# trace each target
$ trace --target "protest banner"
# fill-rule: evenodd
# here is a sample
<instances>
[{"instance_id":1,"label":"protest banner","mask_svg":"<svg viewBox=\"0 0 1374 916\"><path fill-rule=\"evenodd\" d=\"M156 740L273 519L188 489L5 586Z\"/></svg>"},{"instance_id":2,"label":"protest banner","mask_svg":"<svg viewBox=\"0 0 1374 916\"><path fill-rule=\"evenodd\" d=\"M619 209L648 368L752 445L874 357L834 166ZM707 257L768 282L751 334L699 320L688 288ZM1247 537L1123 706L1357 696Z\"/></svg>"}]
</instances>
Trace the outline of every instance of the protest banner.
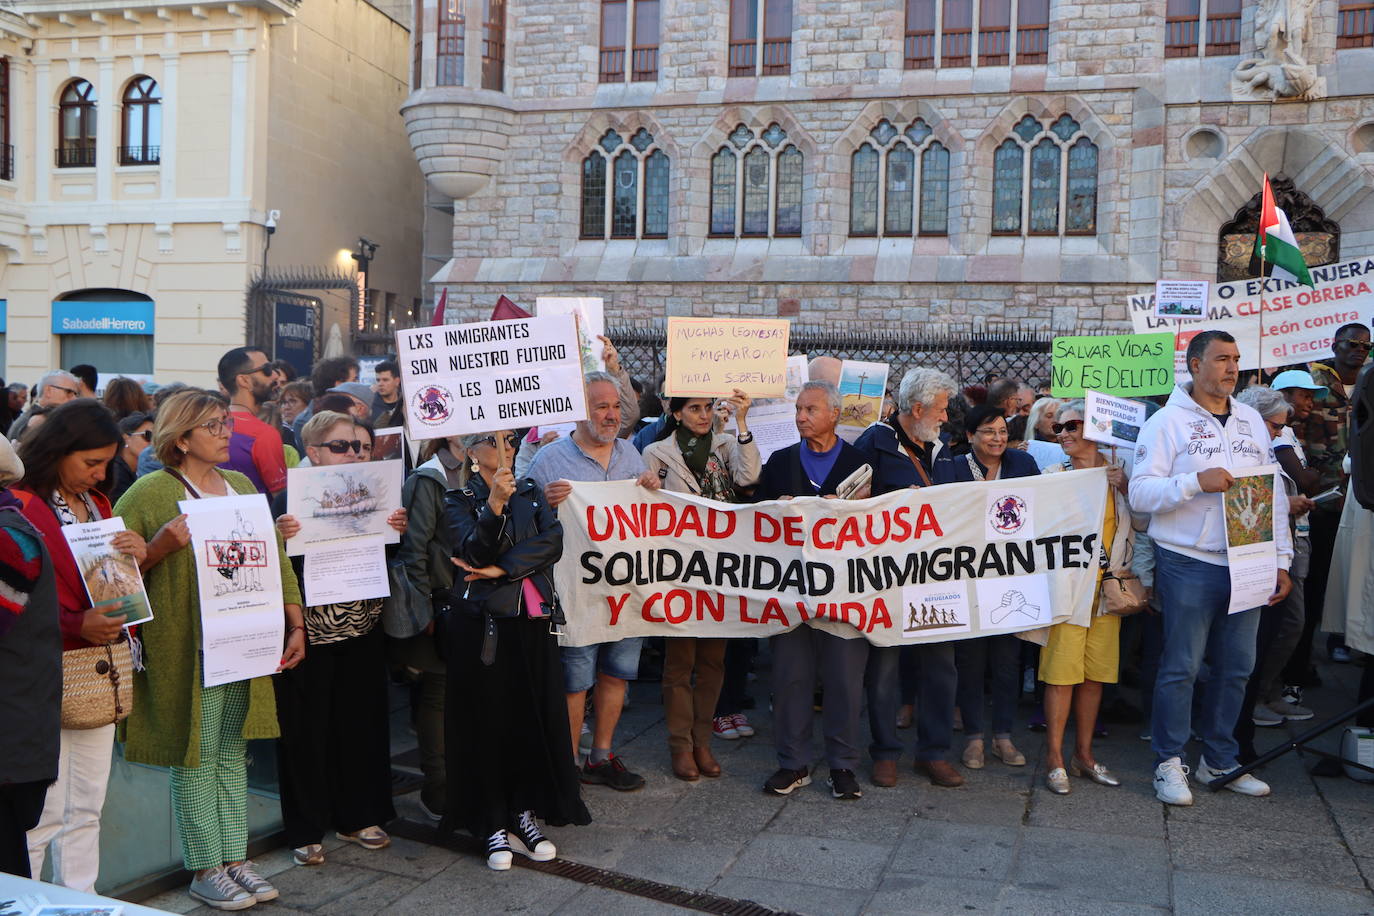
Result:
<instances>
[{"instance_id":1,"label":"protest banner","mask_svg":"<svg viewBox=\"0 0 1374 916\"><path fill-rule=\"evenodd\" d=\"M1227 542L1227 560L1231 587L1228 614L1265 606L1276 585L1278 562L1274 528L1276 523L1274 508L1277 465L1264 465L1233 472L1234 482L1223 496ZM1278 524L1287 524L1286 519L1279 519Z\"/></svg>"},{"instance_id":2,"label":"protest banner","mask_svg":"<svg viewBox=\"0 0 1374 916\"><path fill-rule=\"evenodd\" d=\"M854 443L868 426L880 419L890 367L884 363L844 360L841 365L839 389L841 397L841 414L835 433L847 442Z\"/></svg>"},{"instance_id":3,"label":"protest banner","mask_svg":"<svg viewBox=\"0 0 1374 916\"><path fill-rule=\"evenodd\" d=\"M1205 315L1208 302L1208 281L1158 280L1156 284L1154 308L1156 315L1163 318L1182 319L1200 319Z\"/></svg>"},{"instance_id":4,"label":"protest banner","mask_svg":"<svg viewBox=\"0 0 1374 916\"><path fill-rule=\"evenodd\" d=\"M1136 333L1165 330L1176 333L1177 364L1183 375L1187 375L1182 356L1191 337L1202 330L1221 329L1235 336L1241 352L1241 369L1273 368L1330 356L1332 335L1341 325L1352 322L1369 323L1374 315L1374 257L1363 257L1309 269L1314 288L1274 278L1259 278L1212 285L1205 320L1184 321L1156 316L1153 293L1129 297L1127 306Z\"/></svg>"},{"instance_id":5,"label":"protest banner","mask_svg":"<svg viewBox=\"0 0 1374 916\"><path fill-rule=\"evenodd\" d=\"M401 330L395 332L406 402L406 424L412 439L424 439L581 420L587 417L576 322L572 315L548 316Z\"/></svg>"},{"instance_id":6,"label":"protest banner","mask_svg":"<svg viewBox=\"0 0 1374 916\"><path fill-rule=\"evenodd\" d=\"M901 645L1029 630L1068 620L1087 627L1096 600L1098 544L1107 491L1103 468L1043 476L902 490L858 502L809 497L747 505L720 503L687 494L643 490L630 481L576 484L558 512L564 533L564 554L555 568L556 586L568 618L563 645L580 646L639 636L766 637L806 623L846 637L862 637L877 645Z\"/></svg>"},{"instance_id":7,"label":"protest banner","mask_svg":"<svg viewBox=\"0 0 1374 916\"><path fill-rule=\"evenodd\" d=\"M1084 434L1087 439L1112 445L1134 446L1146 418L1146 405L1140 401L1115 397L1090 390L1085 394L1085 413Z\"/></svg>"},{"instance_id":8,"label":"protest banner","mask_svg":"<svg viewBox=\"0 0 1374 916\"><path fill-rule=\"evenodd\" d=\"M203 686L208 687L274 674L279 667L285 635L285 614L282 596L277 535L266 497L259 494L181 500L178 507L186 514L196 571L201 618Z\"/></svg>"},{"instance_id":9,"label":"protest banner","mask_svg":"<svg viewBox=\"0 0 1374 916\"><path fill-rule=\"evenodd\" d=\"M664 390L668 396L695 397L729 397L735 388L743 389L752 397L778 397L784 395L790 323L787 319L732 319L669 317L667 323L667 345Z\"/></svg>"},{"instance_id":10,"label":"protest banner","mask_svg":"<svg viewBox=\"0 0 1374 916\"><path fill-rule=\"evenodd\" d=\"M1174 386L1173 336L1167 332L1150 334L1069 336L1053 338L1052 347L1052 394L1059 398L1083 397L1088 389L1119 396L1145 396L1170 393Z\"/></svg>"}]
</instances>

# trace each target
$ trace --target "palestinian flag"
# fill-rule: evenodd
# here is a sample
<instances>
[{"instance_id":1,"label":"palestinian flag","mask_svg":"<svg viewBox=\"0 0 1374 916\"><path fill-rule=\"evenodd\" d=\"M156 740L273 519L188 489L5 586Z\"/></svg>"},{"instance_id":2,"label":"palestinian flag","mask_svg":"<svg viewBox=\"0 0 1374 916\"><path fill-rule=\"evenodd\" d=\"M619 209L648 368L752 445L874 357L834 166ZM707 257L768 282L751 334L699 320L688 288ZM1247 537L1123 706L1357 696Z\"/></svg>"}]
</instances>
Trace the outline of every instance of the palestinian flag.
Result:
<instances>
[{"instance_id":1,"label":"palestinian flag","mask_svg":"<svg viewBox=\"0 0 1374 916\"><path fill-rule=\"evenodd\" d=\"M1262 203L1254 254L1260 261L1266 275L1312 287L1314 285L1285 212L1276 206L1272 189L1266 173L1263 184Z\"/></svg>"}]
</instances>

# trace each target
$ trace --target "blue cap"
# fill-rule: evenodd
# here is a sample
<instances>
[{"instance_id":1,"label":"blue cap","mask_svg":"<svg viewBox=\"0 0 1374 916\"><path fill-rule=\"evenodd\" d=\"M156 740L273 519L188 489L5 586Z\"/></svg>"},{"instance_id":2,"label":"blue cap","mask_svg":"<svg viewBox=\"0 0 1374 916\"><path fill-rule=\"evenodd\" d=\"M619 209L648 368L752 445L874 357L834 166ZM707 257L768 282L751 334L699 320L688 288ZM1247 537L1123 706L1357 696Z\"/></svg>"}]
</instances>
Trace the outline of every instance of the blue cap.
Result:
<instances>
[{"instance_id":1,"label":"blue cap","mask_svg":"<svg viewBox=\"0 0 1374 916\"><path fill-rule=\"evenodd\" d=\"M1280 373L1271 380L1270 387L1275 390L1280 390L1292 388L1299 388L1314 391L1314 396L1323 397L1328 393L1327 387L1316 384L1309 372L1305 370L1291 369Z\"/></svg>"}]
</instances>

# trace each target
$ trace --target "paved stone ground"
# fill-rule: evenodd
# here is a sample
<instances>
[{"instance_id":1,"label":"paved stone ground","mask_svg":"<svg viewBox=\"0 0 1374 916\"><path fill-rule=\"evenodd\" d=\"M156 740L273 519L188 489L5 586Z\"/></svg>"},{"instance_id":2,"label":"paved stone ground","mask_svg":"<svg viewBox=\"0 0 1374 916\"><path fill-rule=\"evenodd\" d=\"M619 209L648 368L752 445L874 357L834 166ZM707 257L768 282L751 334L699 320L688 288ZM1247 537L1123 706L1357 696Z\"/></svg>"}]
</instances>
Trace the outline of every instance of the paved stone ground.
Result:
<instances>
[{"instance_id":1,"label":"paved stone ground","mask_svg":"<svg viewBox=\"0 0 1374 916\"><path fill-rule=\"evenodd\" d=\"M937 789L912 774L905 759L897 788L875 789L863 775L864 799L848 803L832 800L820 779L786 799L765 796L759 786L774 767L764 673L757 688L756 738L715 743L725 776L688 785L670 776L657 684L639 684L622 721L624 758L649 779L646 789L626 795L589 787L593 826L549 831L566 859L656 881L806 914L1037 914L1105 916L1148 914L1374 914L1374 785L1311 777L1306 762L1291 753L1260 774L1276 788L1265 800L1196 788L1193 809L1167 808L1155 801L1150 784L1151 755L1138 726L1117 725L1097 745L1099 758L1126 780L1115 790L1074 779L1072 795L1059 798L1043 787L1042 737L1018 728L1016 739L1029 758L1028 767L1011 769L993 760L960 790ZM331 840L325 867L294 868L285 849L257 860L282 890L282 901L257 907L260 913L377 914L555 913L608 915L689 911L523 869L494 874L478 858L399 838L388 851L370 852ZM1359 669L1325 667L1328 688L1308 693L1321 718L1350 705ZM175 891L146 902L175 912L211 913ZM1286 729L1261 729L1261 750L1278 743ZM402 815L420 820L413 796L397 800ZM1335 748L1334 734L1319 746Z\"/></svg>"}]
</instances>

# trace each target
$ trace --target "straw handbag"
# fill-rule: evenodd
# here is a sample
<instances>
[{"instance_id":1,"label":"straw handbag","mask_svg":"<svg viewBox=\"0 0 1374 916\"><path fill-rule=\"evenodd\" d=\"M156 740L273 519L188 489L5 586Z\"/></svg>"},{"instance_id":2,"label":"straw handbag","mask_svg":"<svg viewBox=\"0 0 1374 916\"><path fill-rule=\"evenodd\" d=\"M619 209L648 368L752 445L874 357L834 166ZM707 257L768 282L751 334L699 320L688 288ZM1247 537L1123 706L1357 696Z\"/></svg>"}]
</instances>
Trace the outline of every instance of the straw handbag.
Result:
<instances>
[{"instance_id":1,"label":"straw handbag","mask_svg":"<svg viewBox=\"0 0 1374 916\"><path fill-rule=\"evenodd\" d=\"M119 722L129 715L133 702L133 666L130 644L126 634L116 644L69 650L63 652L63 691L61 726L65 729L92 729Z\"/></svg>"}]
</instances>

